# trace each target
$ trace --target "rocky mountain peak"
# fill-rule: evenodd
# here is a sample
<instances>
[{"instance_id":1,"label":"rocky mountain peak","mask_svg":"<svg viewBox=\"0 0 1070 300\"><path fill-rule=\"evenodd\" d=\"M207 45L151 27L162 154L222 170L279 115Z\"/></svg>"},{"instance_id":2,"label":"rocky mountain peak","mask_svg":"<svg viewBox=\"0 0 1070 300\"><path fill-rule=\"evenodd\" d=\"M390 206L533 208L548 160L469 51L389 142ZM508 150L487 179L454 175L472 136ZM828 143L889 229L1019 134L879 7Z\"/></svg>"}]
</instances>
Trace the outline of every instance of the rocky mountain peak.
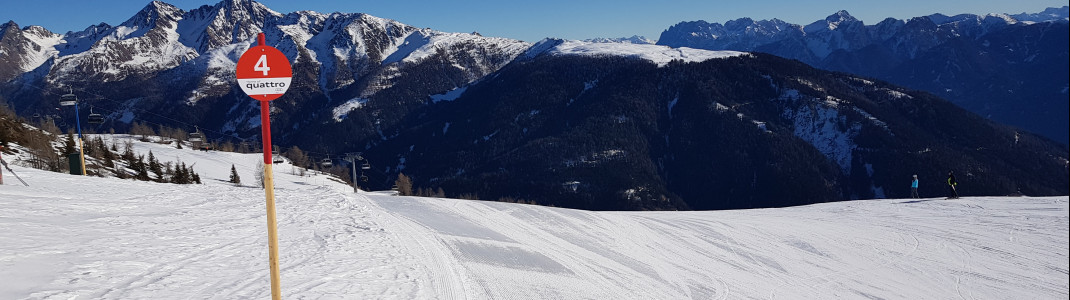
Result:
<instances>
[{"instance_id":1,"label":"rocky mountain peak","mask_svg":"<svg viewBox=\"0 0 1070 300\"><path fill-rule=\"evenodd\" d=\"M131 28L152 28L159 24L171 24L181 18L184 11L170 4L159 1L152 1L131 18L119 25Z\"/></svg>"},{"instance_id":2,"label":"rocky mountain peak","mask_svg":"<svg viewBox=\"0 0 1070 300\"><path fill-rule=\"evenodd\" d=\"M9 20L9 21L3 24L0 24L0 34L1 34L7 30L9 28L18 28L18 26L13 20Z\"/></svg>"},{"instance_id":3,"label":"rocky mountain peak","mask_svg":"<svg viewBox=\"0 0 1070 300\"><path fill-rule=\"evenodd\" d=\"M809 34L824 31L834 31L840 28L846 28L855 25L862 25L862 22L849 14L846 10L841 10L827 17L823 20L812 23L809 25L805 26L804 31Z\"/></svg>"},{"instance_id":4,"label":"rocky mountain peak","mask_svg":"<svg viewBox=\"0 0 1070 300\"><path fill-rule=\"evenodd\" d=\"M263 30L267 23L283 17L283 15L268 8L262 4L251 0L225 0L211 6L205 5L186 13L181 24L179 32L184 33L182 40L183 44L196 49L201 53L239 41L250 40Z\"/></svg>"}]
</instances>

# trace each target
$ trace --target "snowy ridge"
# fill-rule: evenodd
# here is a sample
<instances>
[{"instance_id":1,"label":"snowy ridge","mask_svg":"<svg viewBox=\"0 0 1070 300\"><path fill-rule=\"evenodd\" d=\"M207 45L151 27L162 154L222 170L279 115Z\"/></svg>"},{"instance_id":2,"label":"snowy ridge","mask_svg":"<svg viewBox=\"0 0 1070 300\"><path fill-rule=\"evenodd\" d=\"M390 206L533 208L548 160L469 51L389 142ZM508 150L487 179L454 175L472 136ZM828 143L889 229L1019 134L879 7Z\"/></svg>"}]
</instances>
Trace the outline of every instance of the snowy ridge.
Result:
<instances>
[{"instance_id":1,"label":"snowy ridge","mask_svg":"<svg viewBox=\"0 0 1070 300\"><path fill-rule=\"evenodd\" d=\"M642 44L656 44L656 40L649 39L643 36L633 35L635 36L624 38L600 38L588 39L584 40L585 42L600 43L619 43Z\"/></svg>"},{"instance_id":2,"label":"snowy ridge","mask_svg":"<svg viewBox=\"0 0 1070 300\"><path fill-rule=\"evenodd\" d=\"M1070 253L1070 197L974 197L959 199L899 199L841 202L775 209L691 212L595 212L495 202L392 196L382 193L353 193L353 189L323 175L297 176L290 164L274 164L283 298L405 299L454 298L481 299L830 299L834 298L939 299L962 298L1063 299L1070 290L1066 259ZM137 153L152 151L160 161L183 162L200 174L204 185L178 185L68 175L25 168L10 154L3 157L30 186L6 179L0 191L0 276L0 299L113 299L266 298L270 296L263 190L251 186L261 155L199 151L131 140ZM245 184L238 187L227 182L232 164ZM125 141L129 136L104 136L107 141Z\"/></svg>"},{"instance_id":3,"label":"snowy ridge","mask_svg":"<svg viewBox=\"0 0 1070 300\"><path fill-rule=\"evenodd\" d=\"M699 62L714 59L725 58L745 55L745 52L733 51L716 51L696 49L684 47L672 48L666 46L643 44L615 43L598 43L570 40L566 40L561 42L548 51L552 55L619 56L634 57L650 61L663 66L674 60L681 60L687 62Z\"/></svg>"}]
</instances>

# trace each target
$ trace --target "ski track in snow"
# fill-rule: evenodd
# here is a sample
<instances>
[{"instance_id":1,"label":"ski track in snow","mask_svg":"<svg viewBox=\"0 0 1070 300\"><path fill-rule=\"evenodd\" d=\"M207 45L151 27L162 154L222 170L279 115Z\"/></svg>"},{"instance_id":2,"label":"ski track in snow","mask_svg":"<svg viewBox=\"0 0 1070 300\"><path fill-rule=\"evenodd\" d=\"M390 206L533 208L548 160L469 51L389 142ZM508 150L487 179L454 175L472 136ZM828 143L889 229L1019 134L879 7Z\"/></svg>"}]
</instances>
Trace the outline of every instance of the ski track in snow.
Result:
<instances>
[{"instance_id":1,"label":"ski track in snow","mask_svg":"<svg viewBox=\"0 0 1070 300\"><path fill-rule=\"evenodd\" d=\"M1069 197L969 197L961 199L899 199L840 202L788 208L697 212L594 212L494 202L393 196L371 192L353 193L351 188L321 175L295 176L287 164L274 166L283 298L348 299L825 299L856 298L913 299L1064 299L1068 297ZM259 299L270 297L264 191L250 186L261 155L181 150L165 145L134 141L135 151L146 155L150 149L160 161L183 161L201 175L204 185L178 185L75 176L12 166L32 186L26 187L9 179L0 191L0 299ZM225 182L234 163L246 186L235 187ZM130 138L105 136L110 140L124 141Z\"/></svg>"}]
</instances>

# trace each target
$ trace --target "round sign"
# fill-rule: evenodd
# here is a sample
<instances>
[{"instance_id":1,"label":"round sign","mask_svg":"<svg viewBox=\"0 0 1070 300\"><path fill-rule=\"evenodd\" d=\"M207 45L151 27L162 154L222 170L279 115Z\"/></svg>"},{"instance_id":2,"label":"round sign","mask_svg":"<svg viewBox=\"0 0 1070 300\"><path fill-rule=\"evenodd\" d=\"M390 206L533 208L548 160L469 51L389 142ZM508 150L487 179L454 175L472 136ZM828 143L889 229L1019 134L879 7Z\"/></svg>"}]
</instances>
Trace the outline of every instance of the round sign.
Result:
<instances>
[{"instance_id":1,"label":"round sign","mask_svg":"<svg viewBox=\"0 0 1070 300\"><path fill-rule=\"evenodd\" d=\"M262 101L269 101L280 97L289 87L292 75L292 69L289 61L281 51L271 46L262 45L249 48L239 59L236 68L236 75L239 85L246 94L255 99Z\"/></svg>"}]
</instances>

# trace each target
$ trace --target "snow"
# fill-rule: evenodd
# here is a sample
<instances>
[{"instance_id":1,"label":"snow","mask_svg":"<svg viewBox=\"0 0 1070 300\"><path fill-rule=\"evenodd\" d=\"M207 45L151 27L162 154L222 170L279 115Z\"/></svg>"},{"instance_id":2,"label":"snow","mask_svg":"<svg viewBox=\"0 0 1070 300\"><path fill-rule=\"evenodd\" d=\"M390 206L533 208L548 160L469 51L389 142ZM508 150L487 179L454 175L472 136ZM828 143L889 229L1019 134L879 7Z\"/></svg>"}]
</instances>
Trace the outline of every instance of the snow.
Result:
<instances>
[{"instance_id":1,"label":"snow","mask_svg":"<svg viewBox=\"0 0 1070 300\"><path fill-rule=\"evenodd\" d=\"M332 111L334 120L340 123L350 111L358 109L364 105L369 99L363 98L355 98L351 99L340 105L335 107Z\"/></svg>"},{"instance_id":2,"label":"snow","mask_svg":"<svg viewBox=\"0 0 1070 300\"><path fill-rule=\"evenodd\" d=\"M848 123L846 117L840 114L837 108L840 100L828 95L823 102L812 98L811 103L824 105L799 105L796 109L787 108L782 113L783 118L793 121L793 134L810 144L829 159L838 165L844 174L850 174L853 152L856 147L853 140L861 130L861 124L855 123ZM784 91L776 100L781 101L807 101L798 90L789 89ZM880 122L874 118L870 121Z\"/></svg>"},{"instance_id":3,"label":"snow","mask_svg":"<svg viewBox=\"0 0 1070 300\"><path fill-rule=\"evenodd\" d=\"M469 50L472 51L479 51L483 49L494 49L503 53L522 53L532 44L510 39L491 37L484 37L479 35L466 33L450 33L427 30L421 32L418 40L407 40L405 41L414 44L410 47L403 47L398 50L408 54L401 61L408 63L414 63L422 61L432 56L437 54L440 48L448 48L455 45L462 45L468 43L475 45L482 45L479 49ZM391 55L390 60L396 60L399 55ZM416 45L420 48L413 49Z\"/></svg>"},{"instance_id":4,"label":"snow","mask_svg":"<svg viewBox=\"0 0 1070 300\"><path fill-rule=\"evenodd\" d=\"M684 47L672 48L667 46L644 44L612 43L596 43L571 40L567 40L554 47L548 52L554 55L575 55L598 56L606 55L611 56L638 57L655 63L663 67L673 60L681 60L687 62L701 62L706 60L732 57L745 55L745 52L733 51L716 51L696 49Z\"/></svg>"},{"instance_id":5,"label":"snow","mask_svg":"<svg viewBox=\"0 0 1070 300\"><path fill-rule=\"evenodd\" d=\"M692 212L595 212L496 202L392 196L386 193L360 192L321 175L302 177L292 175L288 164L274 165L279 235L282 297L318 299L747 299L831 299L848 298L919 299L1065 299L1070 293L1067 258L1070 253L1070 197L968 197L960 199L892 199L829 203L788 208ZM204 185L175 185L69 175L11 166L31 186L21 186L6 170L0 192L0 299L262 299L270 296L263 190L249 186L261 155L197 151L134 141L136 152L152 152L162 161L183 161L201 175ZM237 187L225 182L233 163L246 186Z\"/></svg>"},{"instance_id":6,"label":"snow","mask_svg":"<svg viewBox=\"0 0 1070 300\"><path fill-rule=\"evenodd\" d=\"M887 93L891 96L897 99L905 98L908 99L913 99L913 97L908 94L896 90L886 89Z\"/></svg>"},{"instance_id":7,"label":"snow","mask_svg":"<svg viewBox=\"0 0 1070 300\"><path fill-rule=\"evenodd\" d=\"M27 72L35 69L41 66L51 58L55 57L60 53L55 47L64 41L62 35L52 33L39 26L32 26L21 32L22 36L35 45L25 45L27 49L31 51L24 58L16 67L23 72Z\"/></svg>"},{"instance_id":8,"label":"snow","mask_svg":"<svg viewBox=\"0 0 1070 300\"><path fill-rule=\"evenodd\" d=\"M386 59L383 60L382 64L389 64L401 61L403 59L409 56L415 51L428 44L430 40L423 32L415 31L413 33L409 33L403 40L401 44L392 49L389 49L383 53L389 53Z\"/></svg>"},{"instance_id":9,"label":"snow","mask_svg":"<svg viewBox=\"0 0 1070 300\"><path fill-rule=\"evenodd\" d=\"M461 96L467 90L467 86L463 87L455 88L451 90L441 94L436 94L430 96L433 103L444 101L451 101L455 100Z\"/></svg>"}]
</instances>

